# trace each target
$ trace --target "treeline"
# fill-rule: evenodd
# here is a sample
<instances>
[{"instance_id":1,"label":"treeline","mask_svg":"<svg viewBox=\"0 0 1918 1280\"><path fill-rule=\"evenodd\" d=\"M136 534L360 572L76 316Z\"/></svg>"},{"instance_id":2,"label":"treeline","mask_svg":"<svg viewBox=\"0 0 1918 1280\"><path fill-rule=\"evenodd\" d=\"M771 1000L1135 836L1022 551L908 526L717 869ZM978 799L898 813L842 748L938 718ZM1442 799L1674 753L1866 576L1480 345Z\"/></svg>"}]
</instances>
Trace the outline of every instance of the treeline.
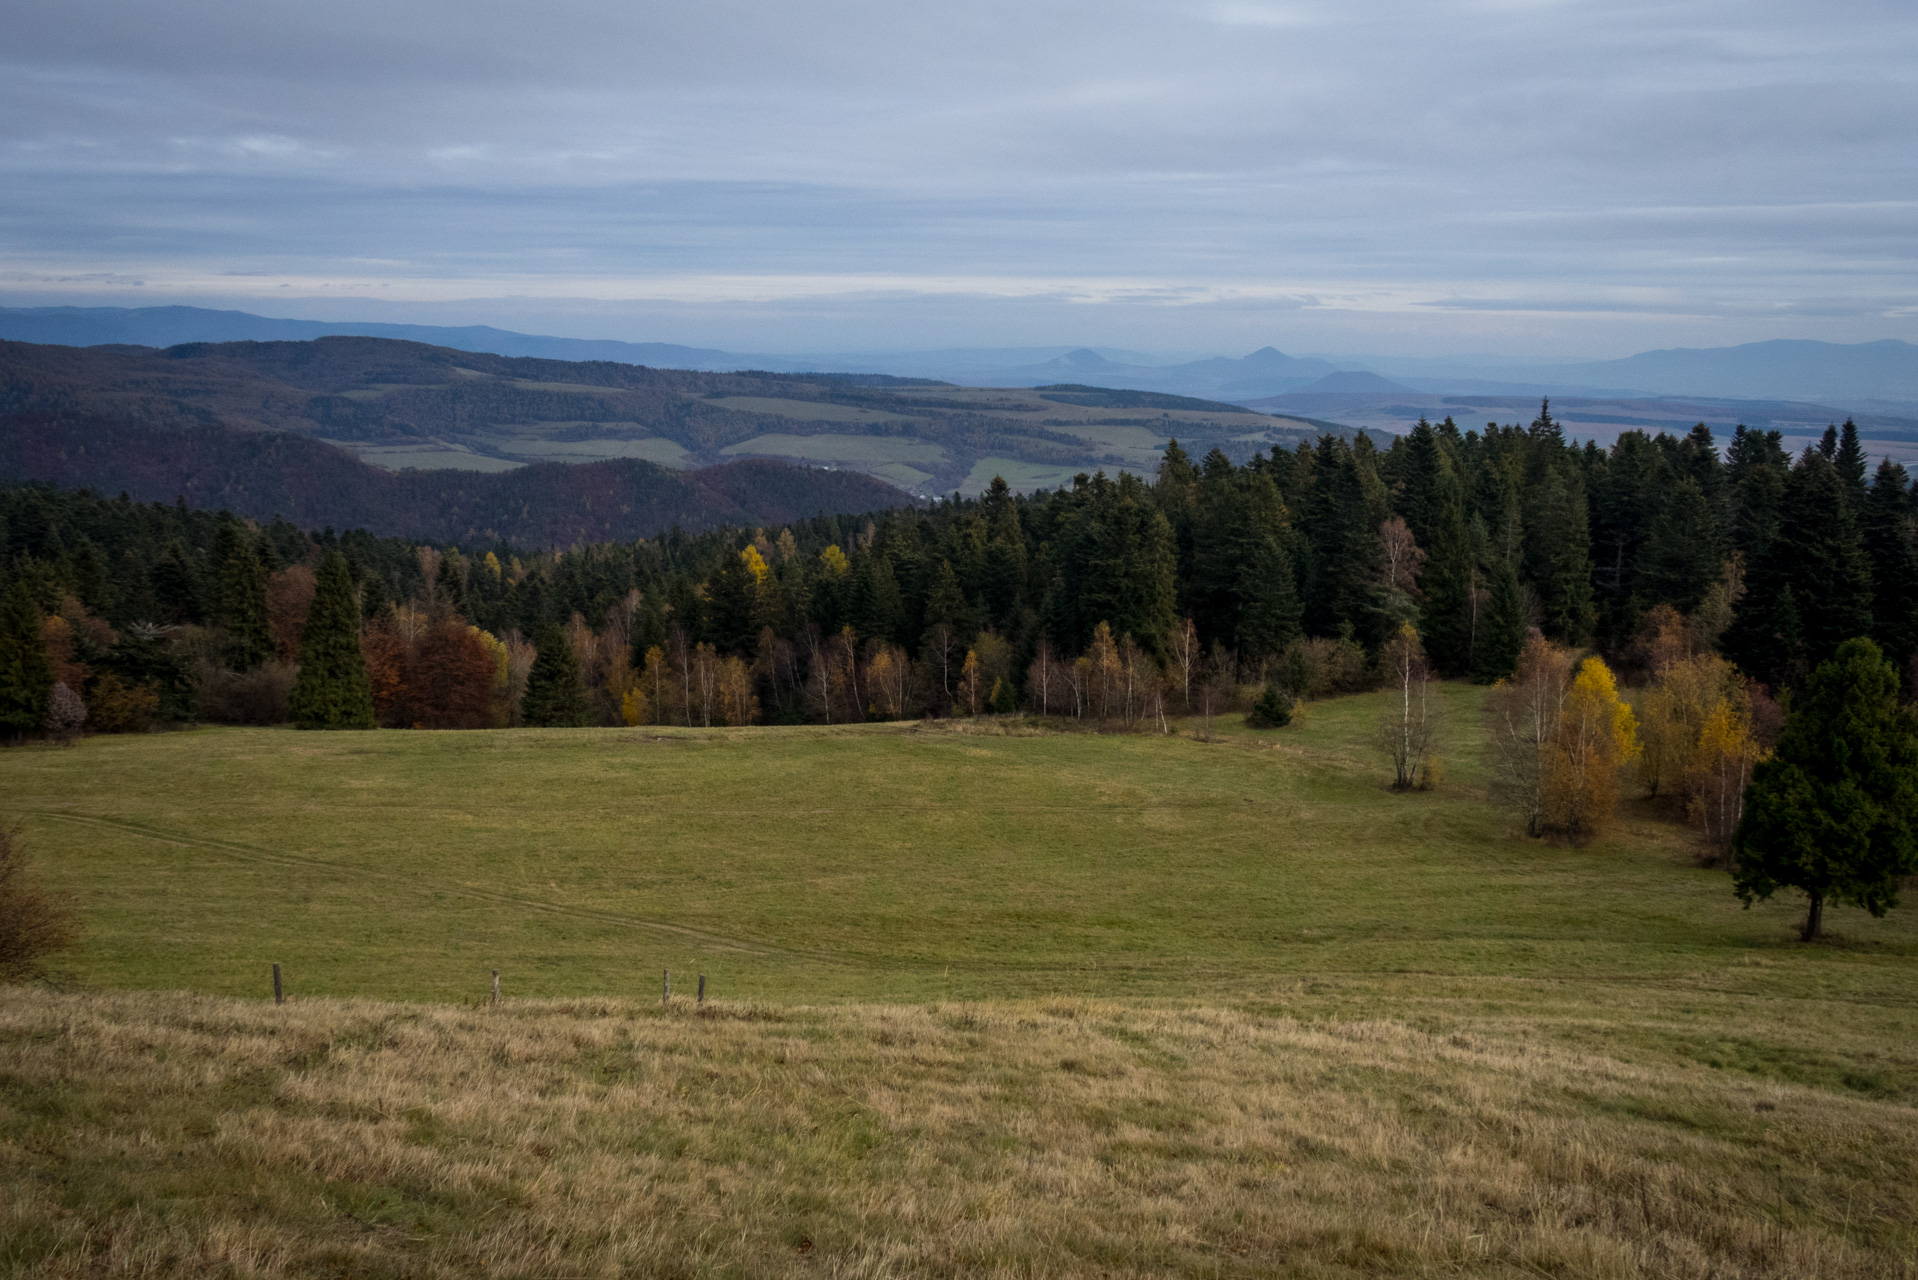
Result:
<instances>
[{"instance_id":1,"label":"treeline","mask_svg":"<svg viewBox=\"0 0 1918 1280\"><path fill-rule=\"evenodd\" d=\"M1775 432L1736 431L1725 450L1702 424L1683 437L1626 432L1611 449L1569 444L1546 406L1528 427L1423 422L1387 449L1334 436L1234 464L1217 450L1195 462L1173 441L1155 478L1079 476L1071 487L1019 498L997 481L982 497L917 508L537 553L507 545L432 548L370 535L244 524L230 516L29 488L0 493L6 576L44 617L53 657L88 704L144 689L163 718L284 719L323 557L338 552L378 720L395 725L804 722L1027 709L1125 724L1241 703L1263 686L1269 715L1298 698L1376 684L1386 643L1409 626L1438 675L1489 682L1515 674L1530 631L1566 649L1598 651L1629 679L1653 674L1642 638L1653 609L1683 614L1697 645L1773 689L1795 685L1848 638L1867 634L1906 673L1918 638L1918 570L1909 477L1889 460L1872 472L1849 422L1794 460Z\"/></svg>"}]
</instances>

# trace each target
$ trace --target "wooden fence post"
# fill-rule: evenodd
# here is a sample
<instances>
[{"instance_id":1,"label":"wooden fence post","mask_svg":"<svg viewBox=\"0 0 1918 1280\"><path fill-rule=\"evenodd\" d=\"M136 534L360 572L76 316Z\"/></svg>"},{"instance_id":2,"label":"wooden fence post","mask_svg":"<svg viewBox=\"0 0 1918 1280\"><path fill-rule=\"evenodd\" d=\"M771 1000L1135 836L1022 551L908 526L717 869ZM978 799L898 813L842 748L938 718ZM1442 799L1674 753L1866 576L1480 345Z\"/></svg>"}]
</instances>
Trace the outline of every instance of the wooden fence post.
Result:
<instances>
[{"instance_id":1,"label":"wooden fence post","mask_svg":"<svg viewBox=\"0 0 1918 1280\"><path fill-rule=\"evenodd\" d=\"M492 980L491 1003L496 1006L500 1001L500 970L496 968L492 970Z\"/></svg>"},{"instance_id":2,"label":"wooden fence post","mask_svg":"<svg viewBox=\"0 0 1918 1280\"><path fill-rule=\"evenodd\" d=\"M662 1004L668 1003L671 997L670 970L668 969L663 971L663 981Z\"/></svg>"},{"instance_id":3,"label":"wooden fence post","mask_svg":"<svg viewBox=\"0 0 1918 1280\"><path fill-rule=\"evenodd\" d=\"M706 981L706 976L702 973L698 975L696 1004L703 1005L705 995Z\"/></svg>"},{"instance_id":4,"label":"wooden fence post","mask_svg":"<svg viewBox=\"0 0 1918 1280\"><path fill-rule=\"evenodd\" d=\"M281 965L275 961L272 965L272 973L274 997L276 1005L284 1005Z\"/></svg>"}]
</instances>

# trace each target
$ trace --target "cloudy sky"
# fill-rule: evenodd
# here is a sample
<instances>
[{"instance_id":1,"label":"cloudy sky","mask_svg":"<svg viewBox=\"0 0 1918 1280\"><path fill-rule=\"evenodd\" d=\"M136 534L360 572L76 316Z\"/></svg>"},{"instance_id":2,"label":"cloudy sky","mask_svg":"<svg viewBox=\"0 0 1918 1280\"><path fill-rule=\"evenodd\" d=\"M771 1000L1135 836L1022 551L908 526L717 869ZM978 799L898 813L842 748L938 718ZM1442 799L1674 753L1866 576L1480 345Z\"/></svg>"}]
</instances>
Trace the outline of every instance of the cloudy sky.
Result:
<instances>
[{"instance_id":1,"label":"cloudy sky","mask_svg":"<svg viewBox=\"0 0 1918 1280\"><path fill-rule=\"evenodd\" d=\"M0 55L0 304L221 305L286 316L475 323L550 333L794 351L1065 343L1233 355L1269 342L1289 351L1588 356L1779 337L1918 339L1918 14L1911 0L1501 0L1319 3L984 0L935 5L883 0L541 0L11 0Z\"/></svg>"}]
</instances>

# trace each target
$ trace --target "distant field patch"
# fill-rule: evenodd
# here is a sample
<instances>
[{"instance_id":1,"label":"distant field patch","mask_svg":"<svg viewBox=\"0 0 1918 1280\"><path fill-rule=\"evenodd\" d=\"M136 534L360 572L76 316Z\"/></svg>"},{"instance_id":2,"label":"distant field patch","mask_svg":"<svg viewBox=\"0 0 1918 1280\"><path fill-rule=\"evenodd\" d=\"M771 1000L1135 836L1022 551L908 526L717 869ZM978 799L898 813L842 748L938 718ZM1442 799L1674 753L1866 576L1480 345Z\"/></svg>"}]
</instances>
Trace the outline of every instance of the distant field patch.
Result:
<instances>
[{"instance_id":1,"label":"distant field patch","mask_svg":"<svg viewBox=\"0 0 1918 1280\"><path fill-rule=\"evenodd\" d=\"M1060 464L1035 463L1001 457L986 457L978 460L958 488L963 494L975 494L984 490L995 476L1003 477L1010 488L1021 493L1037 489L1070 486L1073 475L1098 469L1097 464L1088 463ZM1109 472L1117 469L1107 466ZM1134 470L1146 470L1142 468L1128 468Z\"/></svg>"},{"instance_id":2,"label":"distant field patch","mask_svg":"<svg viewBox=\"0 0 1918 1280\"><path fill-rule=\"evenodd\" d=\"M901 463L939 468L947 461L946 451L937 444L913 438L828 434L801 436L773 432L727 446L720 451L726 457L763 456L814 462L848 464L865 471L875 464Z\"/></svg>"},{"instance_id":3,"label":"distant field patch","mask_svg":"<svg viewBox=\"0 0 1918 1280\"><path fill-rule=\"evenodd\" d=\"M749 413L777 415L800 420L873 423L905 420L907 415L887 413L861 407L809 401L766 397L734 396L712 400L710 403L726 408Z\"/></svg>"},{"instance_id":4,"label":"distant field patch","mask_svg":"<svg viewBox=\"0 0 1918 1280\"><path fill-rule=\"evenodd\" d=\"M633 440L607 439L568 441L521 438L513 441L502 441L499 447L508 452L534 460L565 462L588 462L609 459L639 459L673 467L684 467L693 463L689 450L675 442L659 438Z\"/></svg>"},{"instance_id":5,"label":"distant field patch","mask_svg":"<svg viewBox=\"0 0 1918 1280\"><path fill-rule=\"evenodd\" d=\"M395 446L370 445L346 441L327 441L356 455L361 461L384 469L396 471L410 468L424 470L462 470L480 472L504 472L523 466L521 462L479 454L454 445L410 444Z\"/></svg>"}]
</instances>

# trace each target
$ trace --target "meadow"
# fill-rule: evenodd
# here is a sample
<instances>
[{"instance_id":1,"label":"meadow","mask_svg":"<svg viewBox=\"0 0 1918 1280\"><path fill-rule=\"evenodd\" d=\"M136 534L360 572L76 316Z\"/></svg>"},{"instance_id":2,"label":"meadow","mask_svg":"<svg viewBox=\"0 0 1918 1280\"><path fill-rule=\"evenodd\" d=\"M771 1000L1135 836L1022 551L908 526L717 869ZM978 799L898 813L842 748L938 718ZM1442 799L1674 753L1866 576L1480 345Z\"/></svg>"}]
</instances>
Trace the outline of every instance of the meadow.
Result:
<instances>
[{"instance_id":1,"label":"meadow","mask_svg":"<svg viewBox=\"0 0 1918 1280\"><path fill-rule=\"evenodd\" d=\"M1685 829L1638 805L1585 849L1528 841L1486 798L1475 688L1448 686L1447 776L1437 791L1395 795L1369 742L1380 703L1370 695L1314 704L1286 731L1105 735L991 721L821 727L332 734L213 728L0 752L0 798L87 931L51 986L9 989L0 1004L0 1156L10 1188L0 1260L13 1274L405 1275L1068 1274L1918 1275L1918 928L1908 907L1882 920L1840 910L1827 945L1795 943L1796 902L1742 909ZM269 964L283 964L290 1002L271 1005ZM482 1005L495 967L507 1000Z\"/></svg>"}]
</instances>

